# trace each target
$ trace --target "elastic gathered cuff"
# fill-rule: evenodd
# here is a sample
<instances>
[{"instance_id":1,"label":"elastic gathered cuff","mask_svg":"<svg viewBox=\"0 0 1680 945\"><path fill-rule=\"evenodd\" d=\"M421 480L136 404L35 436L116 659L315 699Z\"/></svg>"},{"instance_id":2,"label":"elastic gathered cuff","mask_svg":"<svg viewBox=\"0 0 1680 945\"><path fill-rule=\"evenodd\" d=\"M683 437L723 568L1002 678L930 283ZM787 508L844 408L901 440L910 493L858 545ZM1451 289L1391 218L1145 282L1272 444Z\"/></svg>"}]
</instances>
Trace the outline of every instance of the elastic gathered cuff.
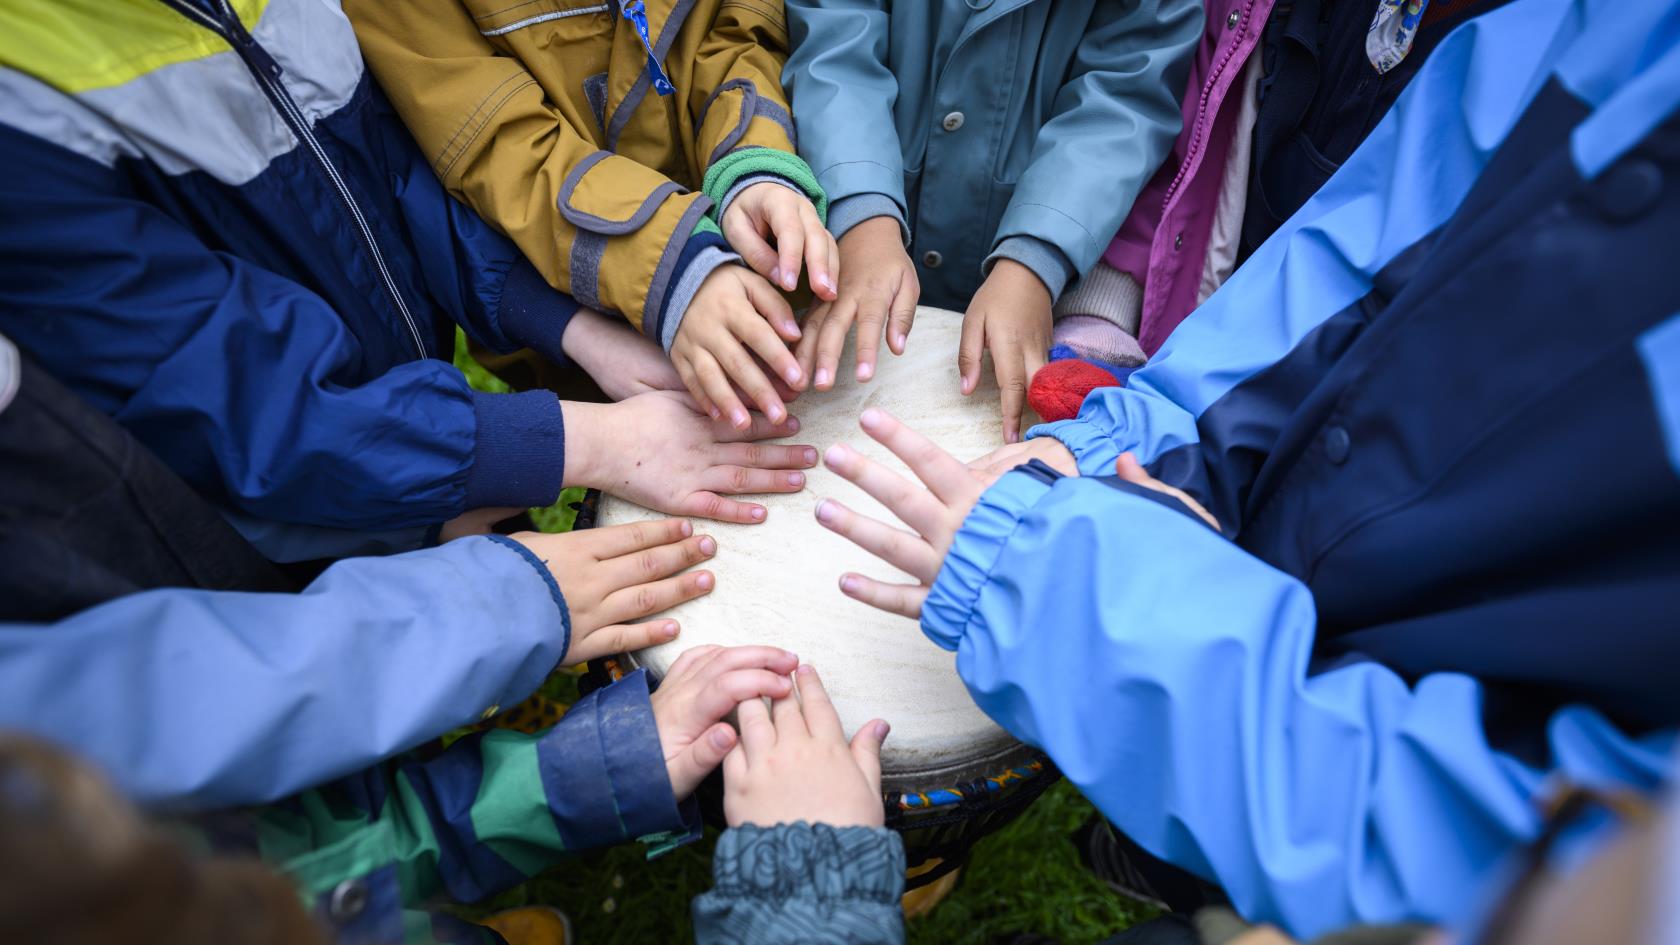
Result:
<instances>
[{"instance_id":1,"label":"elastic gathered cuff","mask_svg":"<svg viewBox=\"0 0 1680 945\"><path fill-rule=\"evenodd\" d=\"M792 181L776 173L759 173L739 177L717 204L716 217L719 222L724 220L732 203L747 188L760 183L775 183L787 188L804 197L805 191Z\"/></svg>"},{"instance_id":2,"label":"elastic gathered cuff","mask_svg":"<svg viewBox=\"0 0 1680 945\"><path fill-rule=\"evenodd\" d=\"M898 833L884 828L842 827L802 822L765 827L745 825L727 830L719 838L713 857L714 888L710 895L747 899L765 899L778 904L794 898L830 902L849 900L886 904L897 908L904 887L905 853Z\"/></svg>"},{"instance_id":3,"label":"elastic gathered cuff","mask_svg":"<svg viewBox=\"0 0 1680 945\"><path fill-rule=\"evenodd\" d=\"M955 651L967 627L972 610L995 565L1024 514L1048 492L1058 476L1046 466L1037 462L1007 473L984 492L959 529L923 605L921 623L924 632L936 645Z\"/></svg>"},{"instance_id":4,"label":"elastic gathered cuff","mask_svg":"<svg viewBox=\"0 0 1680 945\"><path fill-rule=\"evenodd\" d=\"M809 166L795 154L767 147L749 147L730 152L706 170L702 191L717 204L721 204L738 181L749 176L772 174L793 183L813 204L820 220L827 224L828 197Z\"/></svg>"},{"instance_id":5,"label":"elastic gathered cuff","mask_svg":"<svg viewBox=\"0 0 1680 945\"><path fill-rule=\"evenodd\" d=\"M670 351L688 309L706 278L720 266L741 262L741 257L731 249L721 235L697 232L689 241L679 258L675 276L659 311L655 338L666 352Z\"/></svg>"},{"instance_id":6,"label":"elastic gathered cuff","mask_svg":"<svg viewBox=\"0 0 1680 945\"><path fill-rule=\"evenodd\" d=\"M646 670L639 670L578 700L538 744L538 765L548 805L565 848L573 851L601 847L641 837L690 830L672 790L651 707Z\"/></svg>"},{"instance_id":7,"label":"elastic gathered cuff","mask_svg":"<svg viewBox=\"0 0 1680 945\"><path fill-rule=\"evenodd\" d=\"M989 274L999 259L1008 258L1030 269L1046 287L1054 304L1075 274L1072 264L1058 248L1042 240L1028 236L1013 236L1002 240L982 264L983 273Z\"/></svg>"},{"instance_id":8,"label":"elastic gathered cuff","mask_svg":"<svg viewBox=\"0 0 1680 945\"><path fill-rule=\"evenodd\" d=\"M486 537L492 542L512 550L528 563L543 579L558 610L561 619L562 641L559 650L561 660L570 649L571 635L571 626L568 606L558 583L549 567L526 546L506 536L493 534Z\"/></svg>"},{"instance_id":9,"label":"elastic gathered cuff","mask_svg":"<svg viewBox=\"0 0 1680 945\"><path fill-rule=\"evenodd\" d=\"M1058 321L1068 317L1093 316L1112 323L1135 338L1139 330L1144 292L1141 285L1129 274L1112 267L1105 261L1099 261L1087 275L1069 289L1065 289L1053 312L1054 318Z\"/></svg>"},{"instance_id":10,"label":"elastic gathered cuff","mask_svg":"<svg viewBox=\"0 0 1680 945\"><path fill-rule=\"evenodd\" d=\"M503 334L516 344L533 349L549 360L563 367L572 364L564 352L561 342L567 326L581 306L577 301L551 287L530 262L521 255L506 278L497 312L497 322Z\"/></svg>"},{"instance_id":11,"label":"elastic gathered cuff","mask_svg":"<svg viewBox=\"0 0 1680 945\"><path fill-rule=\"evenodd\" d=\"M558 397L548 390L517 393L472 393L476 432L474 452L465 485L465 508L472 509L490 507L538 507L552 504L559 496L564 470L564 423Z\"/></svg>"},{"instance_id":12,"label":"elastic gathered cuff","mask_svg":"<svg viewBox=\"0 0 1680 945\"><path fill-rule=\"evenodd\" d=\"M1079 417L1071 419L1033 426L1025 434L1026 440L1049 435L1061 442L1073 454L1081 476L1103 476L1112 475L1121 452L1109 436L1093 424Z\"/></svg>"},{"instance_id":13,"label":"elastic gathered cuff","mask_svg":"<svg viewBox=\"0 0 1680 945\"><path fill-rule=\"evenodd\" d=\"M843 237L848 231L866 220L882 216L892 217L899 225L902 240L907 247L911 242L911 234L904 211L889 195L878 193L860 193L837 200L831 205L827 225L836 239Z\"/></svg>"}]
</instances>

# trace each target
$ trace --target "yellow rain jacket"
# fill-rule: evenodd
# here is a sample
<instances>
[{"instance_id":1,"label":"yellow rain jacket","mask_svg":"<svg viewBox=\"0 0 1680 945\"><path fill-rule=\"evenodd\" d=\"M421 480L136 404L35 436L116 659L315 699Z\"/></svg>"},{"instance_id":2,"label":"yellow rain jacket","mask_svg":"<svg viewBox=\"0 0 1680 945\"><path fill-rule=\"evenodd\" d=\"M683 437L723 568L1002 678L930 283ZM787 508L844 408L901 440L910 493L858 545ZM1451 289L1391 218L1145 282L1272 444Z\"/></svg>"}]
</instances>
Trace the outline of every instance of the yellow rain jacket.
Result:
<instances>
[{"instance_id":1,"label":"yellow rain jacket","mask_svg":"<svg viewBox=\"0 0 1680 945\"><path fill-rule=\"evenodd\" d=\"M826 201L809 169L795 156L794 129L779 79L789 48L781 0L503 0L345 0L366 60L450 192L512 238L551 284L592 308L620 313L668 348L698 283L717 265L737 261L717 232L718 210L735 187L771 176L806 193L826 216Z\"/></svg>"}]
</instances>

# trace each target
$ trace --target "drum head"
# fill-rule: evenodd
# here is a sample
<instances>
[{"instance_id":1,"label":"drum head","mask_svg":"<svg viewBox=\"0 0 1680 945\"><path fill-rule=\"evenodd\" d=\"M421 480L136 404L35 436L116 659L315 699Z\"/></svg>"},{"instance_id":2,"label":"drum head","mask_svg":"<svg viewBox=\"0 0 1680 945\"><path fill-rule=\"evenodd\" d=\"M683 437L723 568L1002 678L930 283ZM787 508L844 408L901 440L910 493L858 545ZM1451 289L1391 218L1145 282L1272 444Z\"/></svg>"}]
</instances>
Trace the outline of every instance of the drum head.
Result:
<instances>
[{"instance_id":1,"label":"drum head","mask_svg":"<svg viewBox=\"0 0 1680 945\"><path fill-rule=\"evenodd\" d=\"M819 464L802 493L752 497L769 509L765 523L751 526L695 521L696 530L715 535L719 550L708 566L718 577L714 593L670 611L683 628L677 641L636 653L633 661L660 676L685 649L701 645L769 644L790 649L821 672L849 735L871 718L882 717L893 726L881 757L888 788L953 776L968 776L1017 755L1019 746L976 707L954 669L954 655L929 642L915 621L881 612L840 594L838 577L848 570L899 583L909 578L816 523L813 509L822 498L836 498L854 510L897 524L896 519L866 494ZM918 311L905 356L895 358L883 345L873 381L856 383L853 346L848 342L834 390L806 392L789 407L802 423L795 441L823 449L842 441L910 476L898 460L862 432L856 418L867 406L886 409L966 462L1002 445L998 391L988 363L976 394L962 397L956 364L961 314L924 307ZM625 500L602 496L598 523L613 526L658 516Z\"/></svg>"}]
</instances>

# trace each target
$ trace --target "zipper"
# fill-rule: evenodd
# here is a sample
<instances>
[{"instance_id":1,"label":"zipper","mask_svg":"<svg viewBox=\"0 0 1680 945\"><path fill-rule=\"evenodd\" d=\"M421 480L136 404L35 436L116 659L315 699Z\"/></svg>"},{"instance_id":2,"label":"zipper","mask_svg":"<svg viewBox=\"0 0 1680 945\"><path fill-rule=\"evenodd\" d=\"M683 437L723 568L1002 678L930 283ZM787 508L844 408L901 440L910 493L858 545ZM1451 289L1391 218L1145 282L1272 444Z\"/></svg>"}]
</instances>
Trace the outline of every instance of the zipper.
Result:
<instances>
[{"instance_id":1,"label":"zipper","mask_svg":"<svg viewBox=\"0 0 1680 945\"><path fill-rule=\"evenodd\" d=\"M1011 471L1024 473L1035 480L1047 485L1053 485L1056 480L1064 478L1062 474L1040 459L1035 458L1026 463L1016 467Z\"/></svg>"},{"instance_id":2,"label":"zipper","mask_svg":"<svg viewBox=\"0 0 1680 945\"><path fill-rule=\"evenodd\" d=\"M344 180L309 127L309 123L280 81L283 70L276 60L251 36L227 0L214 0L222 15L218 16L188 0L160 0L163 4L217 34L234 48L289 128L307 146L353 220L374 262L388 294L406 324L418 357L424 359L428 356L421 332L395 283L372 229Z\"/></svg>"}]
</instances>

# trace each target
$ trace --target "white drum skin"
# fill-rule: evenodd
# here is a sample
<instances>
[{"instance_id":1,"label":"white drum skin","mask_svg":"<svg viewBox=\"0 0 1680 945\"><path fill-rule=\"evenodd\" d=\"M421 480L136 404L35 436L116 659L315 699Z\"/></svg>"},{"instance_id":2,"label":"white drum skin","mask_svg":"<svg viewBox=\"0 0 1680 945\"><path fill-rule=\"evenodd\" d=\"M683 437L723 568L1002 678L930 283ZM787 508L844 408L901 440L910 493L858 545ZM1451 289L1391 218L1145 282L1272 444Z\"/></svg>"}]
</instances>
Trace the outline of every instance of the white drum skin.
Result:
<instances>
[{"instance_id":1,"label":"white drum skin","mask_svg":"<svg viewBox=\"0 0 1680 945\"><path fill-rule=\"evenodd\" d=\"M882 753L883 775L894 784L961 771L1016 748L1016 741L977 709L954 669L954 655L931 643L915 621L880 611L841 595L837 579L848 570L898 582L909 578L815 522L814 509L823 498L836 498L857 512L897 524L897 520L876 501L820 464L808 471L807 488L796 494L751 496L769 510L764 524L740 525L695 520L696 531L715 536L719 551L706 566L718 576L713 593L667 612L683 627L677 640L633 654L635 662L660 676L685 649L702 645L769 644L789 649L819 670L849 735L871 718L882 717L893 726ZM808 390L789 406L802 425L799 434L786 442L809 444L821 451L841 441L915 479L895 457L861 431L856 418L867 406L885 409L966 462L1003 444L998 391L989 362L974 395L961 396L956 361L962 314L920 307L903 356L894 356L882 345L873 381L856 382L853 343L848 341L835 387L827 392ZM607 526L661 517L625 500L603 495L597 522Z\"/></svg>"}]
</instances>

